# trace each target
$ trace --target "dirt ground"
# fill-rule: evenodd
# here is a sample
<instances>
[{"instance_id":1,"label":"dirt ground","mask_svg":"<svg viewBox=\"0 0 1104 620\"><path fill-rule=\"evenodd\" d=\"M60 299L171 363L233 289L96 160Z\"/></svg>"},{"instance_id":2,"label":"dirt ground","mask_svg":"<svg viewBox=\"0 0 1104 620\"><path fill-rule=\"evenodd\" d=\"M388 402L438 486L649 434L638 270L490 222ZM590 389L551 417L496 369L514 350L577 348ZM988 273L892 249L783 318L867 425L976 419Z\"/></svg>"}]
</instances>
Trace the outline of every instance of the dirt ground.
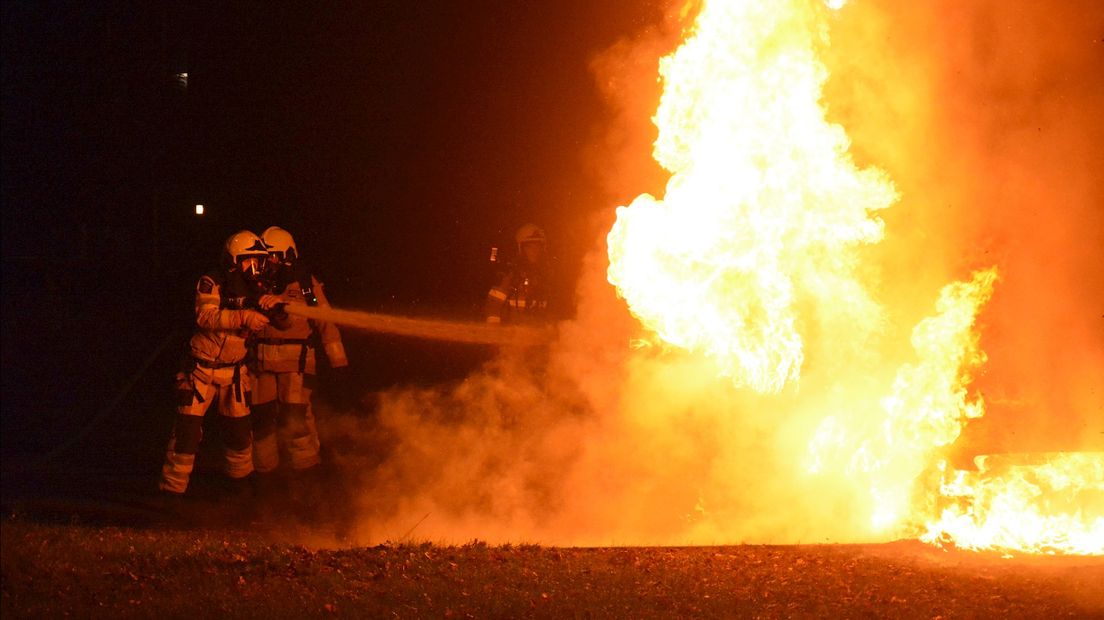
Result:
<instances>
[{"instance_id":1,"label":"dirt ground","mask_svg":"<svg viewBox=\"0 0 1104 620\"><path fill-rule=\"evenodd\" d=\"M365 617L541 617L570 618L733 617L1074 618L1104 617L1104 558L1002 557L993 555L941 550L912 542L875 545L741 546L674 548L563 548L522 545L489 546L477 541L461 546L439 546L428 543L355 548L318 548L290 541L307 539L303 532L284 531L284 535L227 528L191 528L153 525L142 528L49 522L8 515L2 523L2 617Z\"/></svg>"}]
</instances>

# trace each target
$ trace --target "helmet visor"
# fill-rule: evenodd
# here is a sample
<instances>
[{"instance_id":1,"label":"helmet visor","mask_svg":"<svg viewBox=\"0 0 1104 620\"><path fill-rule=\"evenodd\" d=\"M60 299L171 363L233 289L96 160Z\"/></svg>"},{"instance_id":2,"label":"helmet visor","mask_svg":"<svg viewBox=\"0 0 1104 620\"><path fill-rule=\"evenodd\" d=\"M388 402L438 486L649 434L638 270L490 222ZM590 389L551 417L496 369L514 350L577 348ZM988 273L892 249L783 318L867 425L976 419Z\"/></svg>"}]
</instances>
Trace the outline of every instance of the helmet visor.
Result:
<instances>
[{"instance_id":1,"label":"helmet visor","mask_svg":"<svg viewBox=\"0 0 1104 620\"><path fill-rule=\"evenodd\" d=\"M239 258L239 268L246 276L253 277L260 277L264 270L265 266L266 258L258 255L252 255Z\"/></svg>"}]
</instances>

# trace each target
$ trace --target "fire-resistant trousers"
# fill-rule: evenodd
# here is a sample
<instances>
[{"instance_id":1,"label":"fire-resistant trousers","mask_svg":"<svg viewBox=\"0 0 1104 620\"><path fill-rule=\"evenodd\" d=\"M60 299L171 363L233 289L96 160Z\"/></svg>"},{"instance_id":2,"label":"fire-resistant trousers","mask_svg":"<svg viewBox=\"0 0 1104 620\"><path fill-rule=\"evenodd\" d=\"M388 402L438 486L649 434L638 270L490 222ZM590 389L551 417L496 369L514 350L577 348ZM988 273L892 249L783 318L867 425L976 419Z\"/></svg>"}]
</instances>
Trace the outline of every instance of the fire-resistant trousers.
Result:
<instances>
[{"instance_id":1,"label":"fire-resistant trousers","mask_svg":"<svg viewBox=\"0 0 1104 620\"><path fill-rule=\"evenodd\" d=\"M253 454L255 470L261 473L272 472L278 468L283 453L293 470L304 470L320 463L320 444L310 400L314 376L296 372L255 372L252 395L254 450Z\"/></svg>"},{"instance_id":2,"label":"fire-resistant trousers","mask_svg":"<svg viewBox=\"0 0 1104 620\"><path fill-rule=\"evenodd\" d=\"M254 471L250 413L248 402L249 377L244 366L211 369L198 366L189 372L180 372L177 377L178 406L176 423L168 447L159 484L160 489L174 493L185 493L194 468L195 456L202 437L202 421L211 404L217 401L221 432L223 441L226 474L233 479L244 478Z\"/></svg>"}]
</instances>

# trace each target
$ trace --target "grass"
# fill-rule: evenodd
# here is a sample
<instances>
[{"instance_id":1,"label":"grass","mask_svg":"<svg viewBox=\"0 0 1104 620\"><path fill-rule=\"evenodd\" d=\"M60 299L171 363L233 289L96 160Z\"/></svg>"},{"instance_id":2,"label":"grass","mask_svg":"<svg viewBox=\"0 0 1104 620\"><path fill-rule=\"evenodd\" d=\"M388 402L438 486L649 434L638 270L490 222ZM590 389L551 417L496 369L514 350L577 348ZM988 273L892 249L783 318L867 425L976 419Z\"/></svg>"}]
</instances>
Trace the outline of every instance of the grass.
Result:
<instances>
[{"instance_id":1,"label":"grass","mask_svg":"<svg viewBox=\"0 0 1104 620\"><path fill-rule=\"evenodd\" d=\"M348 549L314 549L251 531L112 527L42 523L10 518L2 523L2 617L251 617L282 618L330 616L363 617L544 617L567 618L722 617L1087 617L1104 615L1104 561L1097 559L1035 559L1013 560L935 550L913 544L824 546L751 546L675 548L558 548L527 545L490 546L477 542L461 546L439 546L427 543Z\"/></svg>"}]
</instances>

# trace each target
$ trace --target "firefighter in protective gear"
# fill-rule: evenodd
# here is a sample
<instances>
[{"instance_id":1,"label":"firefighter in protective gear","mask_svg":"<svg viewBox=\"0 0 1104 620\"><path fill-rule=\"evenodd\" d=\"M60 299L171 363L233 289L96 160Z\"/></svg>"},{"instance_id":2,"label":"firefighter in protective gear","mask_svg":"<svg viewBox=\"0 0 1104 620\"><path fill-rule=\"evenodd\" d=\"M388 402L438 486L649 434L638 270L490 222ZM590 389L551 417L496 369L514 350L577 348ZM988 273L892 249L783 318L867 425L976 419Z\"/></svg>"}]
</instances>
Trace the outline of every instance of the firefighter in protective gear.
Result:
<instances>
[{"instance_id":1,"label":"firefighter in protective gear","mask_svg":"<svg viewBox=\"0 0 1104 620\"><path fill-rule=\"evenodd\" d=\"M316 350L320 343L332 368L346 368L348 362L338 329L332 324L291 315L285 330L271 324L256 336L255 346L252 401L255 469L260 474L272 473L279 467L281 452L285 454L293 471L300 472L320 464L320 446L310 400L315 381L317 361ZM283 228L270 227L261 235L269 254L267 281L268 293L260 298L261 308L270 309L286 303L328 307L321 283L312 275L301 259L293 237Z\"/></svg>"},{"instance_id":2,"label":"firefighter in protective gear","mask_svg":"<svg viewBox=\"0 0 1104 620\"><path fill-rule=\"evenodd\" d=\"M484 317L488 323L504 323L527 324L541 323L548 320L549 284L547 253L547 239L544 230L534 224L529 223L520 227L515 235L519 257L499 276L498 282L488 291L484 308Z\"/></svg>"},{"instance_id":3,"label":"firefighter in protective gear","mask_svg":"<svg viewBox=\"0 0 1104 620\"><path fill-rule=\"evenodd\" d=\"M267 250L261 238L249 231L239 231L225 242L221 266L201 277L196 287L195 308L196 329L190 340L184 367L177 375L177 417L160 478L159 488L168 493L183 494L188 486L202 434L203 417L212 404L217 402L224 445L226 472L231 479L242 480L253 472L250 410L248 405L249 375L246 366L247 338L270 324L268 318L260 312L246 307L245 300L257 298L262 290Z\"/></svg>"}]
</instances>

